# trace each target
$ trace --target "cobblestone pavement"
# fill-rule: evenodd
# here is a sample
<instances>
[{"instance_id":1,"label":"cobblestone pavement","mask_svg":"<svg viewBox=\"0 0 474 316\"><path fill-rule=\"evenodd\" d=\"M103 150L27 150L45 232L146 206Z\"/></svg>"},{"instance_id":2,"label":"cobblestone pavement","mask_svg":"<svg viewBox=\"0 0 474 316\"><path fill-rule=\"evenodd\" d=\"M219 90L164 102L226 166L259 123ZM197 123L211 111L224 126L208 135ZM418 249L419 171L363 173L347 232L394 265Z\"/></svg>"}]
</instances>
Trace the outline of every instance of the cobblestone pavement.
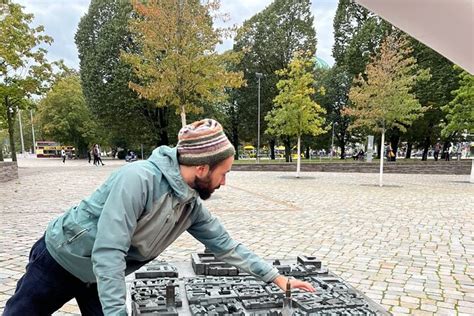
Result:
<instances>
[{"instance_id":1,"label":"cobblestone pavement","mask_svg":"<svg viewBox=\"0 0 474 316\"><path fill-rule=\"evenodd\" d=\"M261 172L230 172L226 185L216 192L206 204L212 212L220 218L235 239L240 240L261 256L267 258L294 258L299 254L315 255L332 270L394 314L429 315L472 315L474 311L474 185L467 183L468 176L405 175L390 174L384 175L386 187L380 188L374 185L378 182L378 174L303 173L303 178L295 179L293 173ZM0 184L0 312L13 292L17 281L23 273L30 247L42 234L49 221L90 193L115 169L124 162L107 160L105 167L94 167L83 161L68 161L63 165L60 160L40 160L24 159L19 162L20 179ZM166 260L188 260L191 252L203 250L203 246L186 233L160 256ZM76 304L72 300L54 315L80 314Z\"/></svg>"}]
</instances>

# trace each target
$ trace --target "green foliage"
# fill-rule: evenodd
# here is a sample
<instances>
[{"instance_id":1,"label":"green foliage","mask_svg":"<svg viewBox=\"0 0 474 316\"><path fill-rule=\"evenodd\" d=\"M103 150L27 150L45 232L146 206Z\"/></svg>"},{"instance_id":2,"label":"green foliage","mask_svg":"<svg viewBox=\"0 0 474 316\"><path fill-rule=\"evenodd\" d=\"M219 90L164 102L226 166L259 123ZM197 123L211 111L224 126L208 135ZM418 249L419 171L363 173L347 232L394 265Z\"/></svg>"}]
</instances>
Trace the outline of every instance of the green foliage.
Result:
<instances>
[{"instance_id":1,"label":"green foliage","mask_svg":"<svg viewBox=\"0 0 474 316\"><path fill-rule=\"evenodd\" d=\"M453 67L453 63L432 49L414 39L410 39L414 50L413 55L417 60L418 66L423 69L429 69L431 76L430 80L418 82L414 87L414 91L421 104L426 110L423 116L417 119L403 136L407 141L416 145L424 147L425 155L427 154L429 147L442 137L440 122L445 120L446 113L442 111L442 107L448 104L453 98L451 91L458 89L459 85L457 78L460 72L458 68ZM448 139L450 135L443 136Z\"/></svg>"},{"instance_id":2,"label":"green foliage","mask_svg":"<svg viewBox=\"0 0 474 316\"><path fill-rule=\"evenodd\" d=\"M396 127L403 132L416 118L420 116L423 110L420 104L412 92L413 87L418 80L425 80L429 78L427 71L417 69L416 60L410 56L412 49L404 36L398 37L394 34L386 38L381 47L380 54L374 58L367 68L365 76L359 76L355 79L354 84L350 91L350 97L354 107L346 108L345 113L354 117L353 127L367 127L382 133L387 129Z\"/></svg>"},{"instance_id":3,"label":"green foliage","mask_svg":"<svg viewBox=\"0 0 474 316\"><path fill-rule=\"evenodd\" d=\"M139 46L139 51L123 51L121 57L126 63L130 64L137 78L129 83L130 88L137 92L141 97L152 101L159 107L173 106L181 113L183 126L186 122L186 112L202 113L203 108L202 103L211 103L222 102L226 99L225 88L238 88L243 84L242 73L227 70L227 66L239 62L240 54L233 52L218 54L215 50L216 45L222 40L222 30L213 29L211 15L218 9L219 1L211 1L201 5L198 1L184 1L177 4L175 0L156 1L152 0L145 3L133 2L133 7L137 14L129 23L133 41Z\"/></svg>"},{"instance_id":4,"label":"green foliage","mask_svg":"<svg viewBox=\"0 0 474 316\"><path fill-rule=\"evenodd\" d=\"M454 99L442 108L442 109L446 115L447 124L443 125L442 134L446 136L455 133L465 133L474 134L474 76L465 71L459 74L459 82L460 86L459 89L452 91Z\"/></svg>"},{"instance_id":5,"label":"green foliage","mask_svg":"<svg viewBox=\"0 0 474 316\"><path fill-rule=\"evenodd\" d=\"M366 9L355 2L350 0L340 0L338 6L334 20L334 34L335 42L333 48L333 53L336 63L333 70L326 80L329 86L328 97L334 101L334 105L328 104L328 120L334 123L336 140L341 149L341 159L343 159L346 142L355 140L354 134L360 136L364 134L364 129L349 130L350 118L344 115L344 108L351 106L349 98L349 91L352 85L353 78L364 72L367 64L373 56L377 54L381 43L386 34L393 31L393 27Z\"/></svg>"},{"instance_id":6,"label":"green foliage","mask_svg":"<svg viewBox=\"0 0 474 316\"><path fill-rule=\"evenodd\" d=\"M136 45L132 40L132 36L128 30L127 23L132 13L132 6L129 1L115 0L92 0L87 13L80 21L75 38L79 53L81 82L87 105L101 124L107 127L112 145L127 148L133 146L137 146L141 143L152 145L168 144L168 137L167 130L169 123L169 112L163 109L157 109L153 103L142 99L128 87L128 82L135 79L131 67L120 59L121 51L137 51Z\"/></svg>"},{"instance_id":7,"label":"green foliage","mask_svg":"<svg viewBox=\"0 0 474 316\"><path fill-rule=\"evenodd\" d=\"M18 109L25 109L29 107L31 103L26 99L34 95L38 95L46 91L53 77L53 65L58 63L48 63L45 56L47 52L42 46L52 43L52 38L43 34L43 25L33 28L29 26L33 19L33 15L24 13L20 5L12 3L8 3L8 13L4 19L0 21L0 128L5 128L6 124L9 134L13 162L16 161L14 134L14 127L15 117Z\"/></svg>"},{"instance_id":8,"label":"green foliage","mask_svg":"<svg viewBox=\"0 0 474 316\"><path fill-rule=\"evenodd\" d=\"M64 144L74 144L77 150L80 154L85 155L89 145L95 142L100 142L100 136L101 132L97 123L93 118L92 113L86 105L85 99L81 87L80 78L76 75L68 75L57 80L51 89L39 103L38 108L38 121L44 137L58 141Z\"/></svg>"},{"instance_id":9,"label":"green foliage","mask_svg":"<svg viewBox=\"0 0 474 316\"><path fill-rule=\"evenodd\" d=\"M233 124L232 128L237 131L242 139L249 141L256 139L257 131L257 80L255 76L255 72L264 73L261 82L261 112L263 118L273 107L273 101L278 93L276 86L279 79L275 72L287 67L295 51L310 51L314 54L316 46L316 33L313 25L314 21L311 11L311 2L307 0L300 1L284 0L275 0L267 8L245 21L236 38L234 46L235 51L243 52L244 56L238 67L244 74L247 85L237 90L233 95L232 102ZM262 121L262 131L267 128L266 121Z\"/></svg>"},{"instance_id":10,"label":"green foliage","mask_svg":"<svg viewBox=\"0 0 474 316\"><path fill-rule=\"evenodd\" d=\"M277 87L280 92L275 98L275 107L265 118L268 122L267 133L278 136L295 136L300 137L304 134L317 135L326 132L322 127L325 119L320 115L327 113L319 104L312 100L315 90L313 86L315 81L312 74L313 63L311 58L311 54L295 54L295 58L290 63L287 69L277 71L278 76L285 77L278 82Z\"/></svg>"}]
</instances>

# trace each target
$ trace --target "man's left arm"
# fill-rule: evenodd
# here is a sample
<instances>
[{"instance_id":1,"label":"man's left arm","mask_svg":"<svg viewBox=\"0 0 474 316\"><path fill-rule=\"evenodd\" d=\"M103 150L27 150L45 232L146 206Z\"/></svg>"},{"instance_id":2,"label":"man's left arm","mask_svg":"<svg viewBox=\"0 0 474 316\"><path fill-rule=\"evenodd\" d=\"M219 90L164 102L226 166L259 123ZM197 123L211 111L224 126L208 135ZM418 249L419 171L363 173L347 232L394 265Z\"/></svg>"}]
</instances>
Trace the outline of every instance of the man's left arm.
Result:
<instances>
[{"instance_id":1,"label":"man's left arm","mask_svg":"<svg viewBox=\"0 0 474 316\"><path fill-rule=\"evenodd\" d=\"M232 265L240 268L246 272L266 282L273 282L283 290L286 288L287 278L279 274L277 269L270 265L240 243L232 239L224 227L217 218L210 214L206 207L202 205L202 202L198 200L196 206L198 209L195 210L197 214L191 226L188 230L190 234L202 243L221 260ZM294 279L290 280L291 288L300 288L309 291L314 291L314 288L309 283Z\"/></svg>"}]
</instances>

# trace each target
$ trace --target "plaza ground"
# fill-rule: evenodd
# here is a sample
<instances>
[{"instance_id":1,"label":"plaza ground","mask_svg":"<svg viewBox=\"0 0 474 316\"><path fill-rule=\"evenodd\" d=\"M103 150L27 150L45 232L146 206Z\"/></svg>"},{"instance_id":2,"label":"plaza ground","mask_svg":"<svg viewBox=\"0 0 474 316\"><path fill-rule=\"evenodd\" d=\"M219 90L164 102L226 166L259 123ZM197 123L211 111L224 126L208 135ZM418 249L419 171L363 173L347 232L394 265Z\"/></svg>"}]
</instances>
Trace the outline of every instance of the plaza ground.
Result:
<instances>
[{"instance_id":1,"label":"plaza ground","mask_svg":"<svg viewBox=\"0 0 474 316\"><path fill-rule=\"evenodd\" d=\"M204 204L224 223L231 235L265 258L294 258L300 254L317 256L331 270L396 315L470 315L474 310L474 185L468 183L469 175L432 175L388 174L384 176L385 188L377 187L378 175L357 173L302 173L303 178L297 180L291 172L239 172L230 172L226 185L219 190ZM0 184L0 312L13 292L17 281L24 271L30 247L43 233L48 222L91 192L105 180L112 171L126 162L107 160L105 167L95 167L83 160L67 161L64 165L60 160L20 159L19 164L19 179ZM203 246L185 233L161 255L161 259L172 261L189 260L191 252L203 250ZM73 300L54 315L67 315L80 314Z\"/></svg>"}]
</instances>

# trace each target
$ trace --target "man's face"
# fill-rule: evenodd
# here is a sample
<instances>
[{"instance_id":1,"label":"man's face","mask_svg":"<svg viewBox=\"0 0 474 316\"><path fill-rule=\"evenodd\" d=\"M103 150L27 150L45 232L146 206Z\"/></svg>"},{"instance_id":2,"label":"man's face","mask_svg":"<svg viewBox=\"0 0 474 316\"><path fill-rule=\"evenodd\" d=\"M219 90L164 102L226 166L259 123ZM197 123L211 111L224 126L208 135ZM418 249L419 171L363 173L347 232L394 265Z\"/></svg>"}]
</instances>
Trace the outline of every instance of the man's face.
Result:
<instances>
[{"instance_id":1,"label":"man's face","mask_svg":"<svg viewBox=\"0 0 474 316\"><path fill-rule=\"evenodd\" d=\"M221 185L225 185L226 178L226 174L230 171L232 164L234 160L233 156L232 156L223 161L212 170L213 171L209 170L205 176L199 177L197 174L194 181L194 189L198 192L201 199L205 200L209 198L215 190L220 188Z\"/></svg>"}]
</instances>

